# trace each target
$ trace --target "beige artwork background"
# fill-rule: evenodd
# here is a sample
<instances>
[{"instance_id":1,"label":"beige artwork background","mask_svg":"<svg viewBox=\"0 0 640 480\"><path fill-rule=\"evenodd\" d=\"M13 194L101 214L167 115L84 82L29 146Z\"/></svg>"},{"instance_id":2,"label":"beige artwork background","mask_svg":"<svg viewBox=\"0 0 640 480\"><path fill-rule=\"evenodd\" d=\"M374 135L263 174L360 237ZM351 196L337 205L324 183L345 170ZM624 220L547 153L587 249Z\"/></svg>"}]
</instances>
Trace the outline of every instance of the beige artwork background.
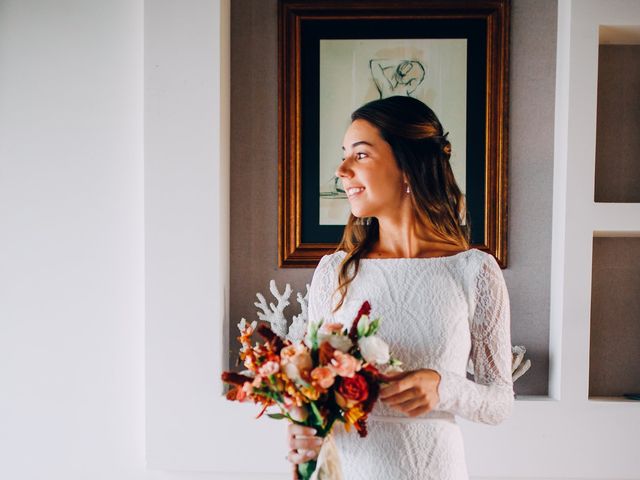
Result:
<instances>
[{"instance_id":1,"label":"beige artwork background","mask_svg":"<svg viewBox=\"0 0 640 480\"><path fill-rule=\"evenodd\" d=\"M320 40L320 83L319 220L320 225L345 225L350 212L348 200L335 186L341 187L334 174L343 155L341 148L344 134L350 123L350 115L355 109L369 101L394 95L408 95L426 103L438 116L452 145L451 165L462 192L466 193L466 117L467 39L366 39L350 40ZM408 90L403 82L397 82L393 77L394 66L404 61L413 73L422 67L424 71L422 78L410 75L414 80ZM380 75L379 65L385 65L387 73L384 77ZM385 81L385 88L380 89L375 85ZM371 70L376 70L377 83ZM371 66L371 60L377 61L376 65Z\"/></svg>"}]
</instances>

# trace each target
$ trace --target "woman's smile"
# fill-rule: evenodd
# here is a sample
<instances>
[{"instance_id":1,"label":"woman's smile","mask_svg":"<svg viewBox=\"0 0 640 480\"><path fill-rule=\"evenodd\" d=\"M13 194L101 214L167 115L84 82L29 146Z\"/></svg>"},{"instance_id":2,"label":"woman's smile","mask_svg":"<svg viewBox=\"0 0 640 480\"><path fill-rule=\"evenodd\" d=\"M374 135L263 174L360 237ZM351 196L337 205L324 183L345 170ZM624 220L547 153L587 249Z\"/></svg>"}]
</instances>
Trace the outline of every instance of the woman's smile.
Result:
<instances>
[{"instance_id":1,"label":"woman's smile","mask_svg":"<svg viewBox=\"0 0 640 480\"><path fill-rule=\"evenodd\" d=\"M365 187L351 187L347 189L346 190L347 196L351 199L355 197L365 190Z\"/></svg>"}]
</instances>

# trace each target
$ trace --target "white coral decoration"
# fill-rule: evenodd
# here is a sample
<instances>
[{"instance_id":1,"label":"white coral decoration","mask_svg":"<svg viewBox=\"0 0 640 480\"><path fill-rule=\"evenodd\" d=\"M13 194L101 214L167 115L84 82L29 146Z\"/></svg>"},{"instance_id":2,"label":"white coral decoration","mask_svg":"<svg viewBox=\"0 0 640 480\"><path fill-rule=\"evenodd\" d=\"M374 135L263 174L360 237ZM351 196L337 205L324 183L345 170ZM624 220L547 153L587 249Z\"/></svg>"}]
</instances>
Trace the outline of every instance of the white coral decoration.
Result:
<instances>
[{"instance_id":1,"label":"white coral decoration","mask_svg":"<svg viewBox=\"0 0 640 480\"><path fill-rule=\"evenodd\" d=\"M271 293L277 300L277 306L270 302L268 305L263 295L259 291L256 295L260 302L253 302L263 312L257 312L259 319L270 323L272 331L281 338L290 340L297 343L303 339L307 328L309 284L306 285L306 292L304 296L297 292L297 301L301 307L301 313L293 316L290 325L287 329L289 323L284 314L284 309L290 304L289 299L292 292L291 286L287 283L283 292L281 294L276 285L275 280L271 279L269 284Z\"/></svg>"},{"instance_id":2,"label":"white coral decoration","mask_svg":"<svg viewBox=\"0 0 640 480\"><path fill-rule=\"evenodd\" d=\"M523 364L524 354L526 353L526 349L524 345L517 345L512 347L512 381L514 382L530 369L531 363L530 359L527 359ZM471 358L469 358L467 366L467 372L473 375L474 371L473 362Z\"/></svg>"},{"instance_id":3,"label":"white coral decoration","mask_svg":"<svg viewBox=\"0 0 640 480\"><path fill-rule=\"evenodd\" d=\"M513 363L512 366L512 377L514 382L525 373L530 369L531 363L530 359L527 359L523 364L524 355L527 349L522 345L520 346L512 346Z\"/></svg>"}]
</instances>

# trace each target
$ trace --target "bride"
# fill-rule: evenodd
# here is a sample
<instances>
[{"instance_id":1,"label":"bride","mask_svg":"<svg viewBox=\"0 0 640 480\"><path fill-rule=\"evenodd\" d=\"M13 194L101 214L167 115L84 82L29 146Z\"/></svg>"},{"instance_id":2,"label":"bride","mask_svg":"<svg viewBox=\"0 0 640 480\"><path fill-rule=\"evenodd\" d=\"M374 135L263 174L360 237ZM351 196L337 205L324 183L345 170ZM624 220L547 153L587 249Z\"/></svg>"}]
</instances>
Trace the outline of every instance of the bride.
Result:
<instances>
[{"instance_id":1,"label":"bride","mask_svg":"<svg viewBox=\"0 0 640 480\"><path fill-rule=\"evenodd\" d=\"M343 141L344 158L336 171L350 202L351 214L336 252L323 256L315 269L309 291L308 314L310 324L322 318L349 326L363 300L370 301L372 318L382 318L379 334L403 363L403 372L393 373L369 417L367 437L345 432L339 423L327 439L316 438L312 429L292 424L288 426L289 459L294 465L319 457L319 478L406 480L468 480L463 440L456 416L495 426L510 416L514 401L511 346L509 298L501 269L492 255L469 247L470 227L462 193L455 180L450 164L451 146L435 113L421 101L403 95L368 102L353 113ZM474 366L474 380L467 379L466 368L470 358ZM336 452L341 470L323 452ZM323 461L335 472L323 477Z\"/></svg>"}]
</instances>

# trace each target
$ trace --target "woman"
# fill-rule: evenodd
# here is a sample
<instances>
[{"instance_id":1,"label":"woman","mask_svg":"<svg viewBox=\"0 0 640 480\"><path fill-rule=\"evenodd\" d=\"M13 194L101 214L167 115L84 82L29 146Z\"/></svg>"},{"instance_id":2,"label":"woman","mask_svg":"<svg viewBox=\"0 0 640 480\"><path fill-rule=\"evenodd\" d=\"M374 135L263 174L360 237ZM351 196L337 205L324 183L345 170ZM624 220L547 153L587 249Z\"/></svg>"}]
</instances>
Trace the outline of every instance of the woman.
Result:
<instances>
[{"instance_id":1,"label":"woman","mask_svg":"<svg viewBox=\"0 0 640 480\"><path fill-rule=\"evenodd\" d=\"M362 438L337 426L332 434L346 480L372 479L405 480L468 480L463 440L455 415L494 426L510 415L514 401L513 388L509 297L500 267L492 255L469 247L470 230L462 193L457 185L450 164L451 146L435 113L415 98L398 96L369 102L354 112L343 142L344 158L336 172L347 194L352 211L339 246L333 254L323 256L315 270L309 292L309 322L323 318L349 326L363 300L371 302L371 317L382 317L379 334L403 363L404 372L392 375L392 379L381 391L380 399L369 416L367 437ZM289 459L294 465L316 457L324 441L313 436L311 429L289 425ZM467 379L466 370L469 358L474 364L474 381ZM334 292L340 298L334 303Z\"/></svg>"}]
</instances>

